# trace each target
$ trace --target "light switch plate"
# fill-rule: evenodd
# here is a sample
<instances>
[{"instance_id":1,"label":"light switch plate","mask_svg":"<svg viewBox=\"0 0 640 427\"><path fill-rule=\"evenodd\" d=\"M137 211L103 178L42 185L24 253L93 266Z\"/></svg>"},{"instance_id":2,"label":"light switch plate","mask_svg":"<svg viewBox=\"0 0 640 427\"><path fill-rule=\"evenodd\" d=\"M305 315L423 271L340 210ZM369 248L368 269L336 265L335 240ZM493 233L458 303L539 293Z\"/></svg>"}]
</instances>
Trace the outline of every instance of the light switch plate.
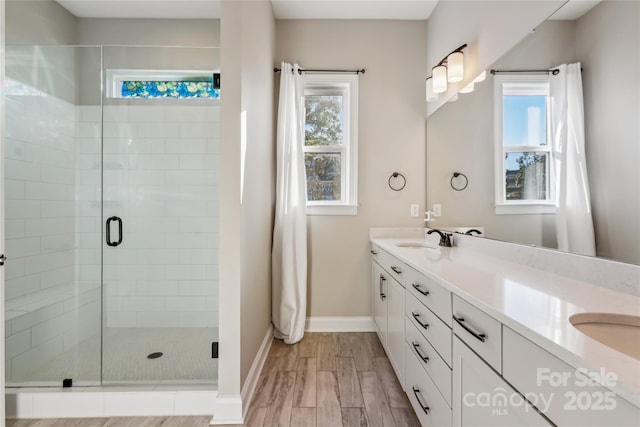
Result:
<instances>
[{"instance_id":1,"label":"light switch plate","mask_svg":"<svg viewBox=\"0 0 640 427\"><path fill-rule=\"evenodd\" d=\"M410 207L410 213L411 217L418 217L419 215L419 205L417 204L411 204Z\"/></svg>"},{"instance_id":2,"label":"light switch plate","mask_svg":"<svg viewBox=\"0 0 640 427\"><path fill-rule=\"evenodd\" d=\"M434 204L433 207L433 215L436 217L440 217L442 213L442 208L441 204Z\"/></svg>"}]
</instances>

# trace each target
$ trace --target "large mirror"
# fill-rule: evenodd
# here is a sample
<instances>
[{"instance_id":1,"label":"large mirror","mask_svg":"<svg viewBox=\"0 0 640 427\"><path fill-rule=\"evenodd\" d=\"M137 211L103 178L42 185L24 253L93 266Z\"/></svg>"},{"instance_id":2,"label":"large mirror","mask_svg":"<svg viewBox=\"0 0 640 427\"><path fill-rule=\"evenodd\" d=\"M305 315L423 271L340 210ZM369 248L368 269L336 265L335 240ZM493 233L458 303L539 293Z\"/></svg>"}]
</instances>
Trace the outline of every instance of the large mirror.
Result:
<instances>
[{"instance_id":1,"label":"large mirror","mask_svg":"<svg viewBox=\"0 0 640 427\"><path fill-rule=\"evenodd\" d=\"M585 13L575 14L562 14L562 9L539 27L490 68L501 70L547 69L562 64L581 63L584 104L585 151L591 214L595 239L595 255L640 265L640 31L640 6L638 2L602 1ZM476 84L473 92L460 94L456 101L447 103L427 118L427 208L439 203L442 207L442 215L429 225L436 228L459 227L483 227L485 237L512 242L558 249L557 214L552 211L533 213L503 213L495 207L496 182L501 185L496 169L495 138L494 88L499 78L487 72L486 80ZM451 187L453 172L463 173L468 179L468 186L460 192ZM460 176L452 181L455 185L465 184Z\"/></svg>"}]
</instances>

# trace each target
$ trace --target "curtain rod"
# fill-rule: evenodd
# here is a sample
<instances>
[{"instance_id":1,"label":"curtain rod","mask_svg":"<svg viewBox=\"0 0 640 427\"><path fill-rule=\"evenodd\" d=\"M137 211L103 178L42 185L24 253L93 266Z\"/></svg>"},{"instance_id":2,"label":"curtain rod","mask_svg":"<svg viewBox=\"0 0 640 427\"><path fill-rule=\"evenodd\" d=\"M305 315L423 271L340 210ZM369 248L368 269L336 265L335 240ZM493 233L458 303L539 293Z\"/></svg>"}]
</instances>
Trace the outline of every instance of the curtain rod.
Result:
<instances>
[{"instance_id":1,"label":"curtain rod","mask_svg":"<svg viewBox=\"0 0 640 427\"><path fill-rule=\"evenodd\" d=\"M555 75L559 74L560 70L558 69L541 69L519 70L498 70L492 69L490 72L492 75L504 73L552 73L550 74Z\"/></svg>"},{"instance_id":2,"label":"curtain rod","mask_svg":"<svg viewBox=\"0 0 640 427\"><path fill-rule=\"evenodd\" d=\"M330 73L349 73L362 74L366 73L364 68L361 69L351 70L346 70L324 69L299 69L297 73L301 74L304 72L310 72L315 73L313 72L323 73L321 72ZM274 72L279 72L282 70L278 67L274 68Z\"/></svg>"}]
</instances>

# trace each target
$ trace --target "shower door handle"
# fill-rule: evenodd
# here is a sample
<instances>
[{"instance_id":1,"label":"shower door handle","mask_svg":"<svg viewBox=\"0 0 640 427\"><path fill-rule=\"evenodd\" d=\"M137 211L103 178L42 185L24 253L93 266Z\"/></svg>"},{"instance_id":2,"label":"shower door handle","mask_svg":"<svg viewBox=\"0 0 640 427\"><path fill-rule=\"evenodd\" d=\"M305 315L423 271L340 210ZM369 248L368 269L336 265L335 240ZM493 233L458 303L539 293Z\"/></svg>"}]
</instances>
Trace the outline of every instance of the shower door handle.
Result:
<instances>
[{"instance_id":1,"label":"shower door handle","mask_svg":"<svg viewBox=\"0 0 640 427\"><path fill-rule=\"evenodd\" d=\"M111 216L113 217L108 218L106 222L106 241L107 245L113 247L117 246L121 244L123 239L123 232L122 219L116 216ZM110 226L112 221L118 221L118 240L114 242L111 239L111 235Z\"/></svg>"}]
</instances>

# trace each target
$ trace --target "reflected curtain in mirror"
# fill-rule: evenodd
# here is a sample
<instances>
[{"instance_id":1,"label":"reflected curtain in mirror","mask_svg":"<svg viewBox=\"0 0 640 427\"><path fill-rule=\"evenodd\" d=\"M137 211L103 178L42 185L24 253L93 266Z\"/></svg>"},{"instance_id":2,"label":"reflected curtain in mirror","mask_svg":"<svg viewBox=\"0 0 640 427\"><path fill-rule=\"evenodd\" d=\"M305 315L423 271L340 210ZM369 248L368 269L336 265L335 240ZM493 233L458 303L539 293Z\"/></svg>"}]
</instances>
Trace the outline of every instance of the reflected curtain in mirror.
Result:
<instances>
[{"instance_id":1,"label":"reflected curtain in mirror","mask_svg":"<svg viewBox=\"0 0 640 427\"><path fill-rule=\"evenodd\" d=\"M584 113L581 71L580 63L559 65L560 74L551 76L550 85L550 105L551 135L553 147L553 160L555 164L557 205L556 216L556 230L558 242L558 249L584 255L595 255L595 243L585 151Z\"/></svg>"}]
</instances>

